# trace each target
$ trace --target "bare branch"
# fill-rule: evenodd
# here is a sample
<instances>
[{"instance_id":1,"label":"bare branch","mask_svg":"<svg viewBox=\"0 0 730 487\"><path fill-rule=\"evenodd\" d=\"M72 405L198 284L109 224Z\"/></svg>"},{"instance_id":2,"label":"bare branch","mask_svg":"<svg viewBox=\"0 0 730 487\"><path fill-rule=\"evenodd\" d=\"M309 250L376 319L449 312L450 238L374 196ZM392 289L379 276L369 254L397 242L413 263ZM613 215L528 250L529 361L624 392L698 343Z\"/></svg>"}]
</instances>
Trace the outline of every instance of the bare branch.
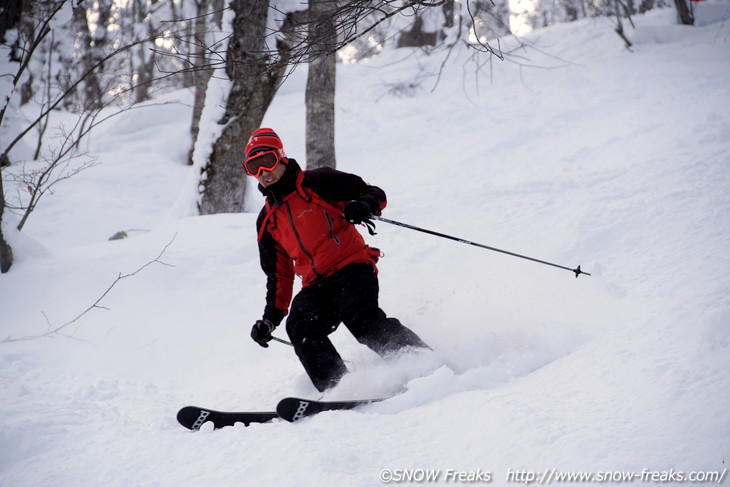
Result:
<instances>
[{"instance_id":1,"label":"bare branch","mask_svg":"<svg viewBox=\"0 0 730 487\"><path fill-rule=\"evenodd\" d=\"M15 75L13 75L13 80L11 93L8 95L8 99L12 95L19 80L25 70L29 64L33 54L38 46L39 46L48 33L51 32L50 22L61 9L67 0L61 0L54 10L45 18L41 22L39 26L41 33L34 40L30 48L26 51L22 61ZM0 124L4 119L5 111L7 108L7 103L5 103L0 111ZM9 149L0 156L0 160L8 155Z\"/></svg>"},{"instance_id":2,"label":"bare branch","mask_svg":"<svg viewBox=\"0 0 730 487\"><path fill-rule=\"evenodd\" d=\"M62 325L54 327L44 311L42 313L46 320L48 326L46 332L40 334L21 337L8 337L1 341L0 343L8 343L33 340L41 338L76 338L75 335L78 329L71 334L62 333L63 331L75 324L91 311L95 309L101 309L108 310L110 309L100 304L104 299L120 281L134 276L153 264L157 263L166 266L174 267L173 265L166 263L161 260L164 254L177 237L176 233L171 240L164 247L157 256L134 271L127 274L123 274L119 273L117 277L99 297L89 306L72 319Z\"/></svg>"},{"instance_id":3,"label":"bare branch","mask_svg":"<svg viewBox=\"0 0 730 487\"><path fill-rule=\"evenodd\" d=\"M89 69L72 84L52 103L32 122L23 130L5 147L4 152L0 155L0 159L7 157L12 149L26 134L38 124L68 96L76 90L77 86L83 82L90 74L102 68L107 61L117 55L128 50L137 45L154 40L153 38L148 38L139 40L117 49L106 56Z\"/></svg>"}]
</instances>

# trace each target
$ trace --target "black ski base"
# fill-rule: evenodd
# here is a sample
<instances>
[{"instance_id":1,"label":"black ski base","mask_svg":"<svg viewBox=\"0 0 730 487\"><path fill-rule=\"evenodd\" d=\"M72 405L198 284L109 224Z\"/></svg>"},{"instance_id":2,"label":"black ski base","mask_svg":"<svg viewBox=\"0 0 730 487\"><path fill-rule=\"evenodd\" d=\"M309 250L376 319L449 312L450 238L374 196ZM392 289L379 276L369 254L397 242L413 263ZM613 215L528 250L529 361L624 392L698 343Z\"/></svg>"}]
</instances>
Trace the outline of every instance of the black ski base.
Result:
<instances>
[{"instance_id":1,"label":"black ski base","mask_svg":"<svg viewBox=\"0 0 730 487\"><path fill-rule=\"evenodd\" d=\"M237 423L242 423L247 426L252 423L264 423L279 417L276 412L225 412L192 406L188 406L183 408L178 412L177 417L178 422L183 426L191 430L196 431L206 422L212 422L215 430L228 426L232 426Z\"/></svg>"}]
</instances>

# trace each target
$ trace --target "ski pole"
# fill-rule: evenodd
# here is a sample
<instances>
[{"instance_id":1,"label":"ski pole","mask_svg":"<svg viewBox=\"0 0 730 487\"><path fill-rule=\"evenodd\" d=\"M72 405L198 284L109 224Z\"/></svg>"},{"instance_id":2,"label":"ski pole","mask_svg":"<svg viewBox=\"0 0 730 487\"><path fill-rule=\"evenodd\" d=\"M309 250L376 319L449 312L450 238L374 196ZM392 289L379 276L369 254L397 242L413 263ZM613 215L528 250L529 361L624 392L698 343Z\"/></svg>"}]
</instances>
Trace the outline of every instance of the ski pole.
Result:
<instances>
[{"instance_id":1,"label":"ski pole","mask_svg":"<svg viewBox=\"0 0 730 487\"><path fill-rule=\"evenodd\" d=\"M271 338L274 341L291 346L293 346L294 345L290 342L272 335Z\"/></svg>"},{"instance_id":2,"label":"ski pole","mask_svg":"<svg viewBox=\"0 0 730 487\"><path fill-rule=\"evenodd\" d=\"M385 218L378 216L371 216L376 220L402 227L444 238L486 249L517 257L558 268L568 270L574 273L577 278L581 273L588 276L592 275L581 270L580 265L574 269L523 255L500 249L441 233Z\"/></svg>"}]
</instances>

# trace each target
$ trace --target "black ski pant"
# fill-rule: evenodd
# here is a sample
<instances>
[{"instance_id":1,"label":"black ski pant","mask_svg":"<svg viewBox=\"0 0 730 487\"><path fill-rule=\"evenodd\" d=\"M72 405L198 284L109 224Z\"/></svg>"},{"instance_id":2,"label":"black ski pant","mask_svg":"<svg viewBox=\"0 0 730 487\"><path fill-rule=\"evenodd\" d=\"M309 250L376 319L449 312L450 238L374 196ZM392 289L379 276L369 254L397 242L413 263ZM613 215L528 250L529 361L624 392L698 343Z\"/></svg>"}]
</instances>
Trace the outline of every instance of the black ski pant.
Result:
<instances>
[{"instance_id":1,"label":"black ski pant","mask_svg":"<svg viewBox=\"0 0 730 487\"><path fill-rule=\"evenodd\" d=\"M337 384L347 370L341 357L327 336L338 328L340 322L344 324L356 339L382 356L392 353L407 347L429 348L413 331L401 324L399 320L387 317L378 304L379 283L374 266L366 263L355 263L347 266L325 279L302 289L293 299L286 325L286 329L296 353L315 387L321 392Z\"/></svg>"}]
</instances>

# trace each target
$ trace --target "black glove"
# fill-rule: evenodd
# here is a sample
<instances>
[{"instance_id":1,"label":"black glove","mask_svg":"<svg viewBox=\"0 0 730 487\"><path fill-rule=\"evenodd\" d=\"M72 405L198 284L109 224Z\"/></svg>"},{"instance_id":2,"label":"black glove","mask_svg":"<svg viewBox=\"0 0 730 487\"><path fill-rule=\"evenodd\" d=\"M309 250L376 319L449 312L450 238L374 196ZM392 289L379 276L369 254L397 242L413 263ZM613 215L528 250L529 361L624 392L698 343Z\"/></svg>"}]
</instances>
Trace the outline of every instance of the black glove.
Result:
<instances>
[{"instance_id":1,"label":"black glove","mask_svg":"<svg viewBox=\"0 0 730 487\"><path fill-rule=\"evenodd\" d=\"M353 224L359 224L369 220L372 216L372 210L369 204L360 200L354 200L347 203L344 208L343 213L344 218L349 222Z\"/></svg>"},{"instance_id":2,"label":"black glove","mask_svg":"<svg viewBox=\"0 0 730 487\"><path fill-rule=\"evenodd\" d=\"M263 319L255 322L252 328L251 333L251 338L261 346L268 349L268 343L272 338L272 333L276 327L272 322L267 319Z\"/></svg>"}]
</instances>

